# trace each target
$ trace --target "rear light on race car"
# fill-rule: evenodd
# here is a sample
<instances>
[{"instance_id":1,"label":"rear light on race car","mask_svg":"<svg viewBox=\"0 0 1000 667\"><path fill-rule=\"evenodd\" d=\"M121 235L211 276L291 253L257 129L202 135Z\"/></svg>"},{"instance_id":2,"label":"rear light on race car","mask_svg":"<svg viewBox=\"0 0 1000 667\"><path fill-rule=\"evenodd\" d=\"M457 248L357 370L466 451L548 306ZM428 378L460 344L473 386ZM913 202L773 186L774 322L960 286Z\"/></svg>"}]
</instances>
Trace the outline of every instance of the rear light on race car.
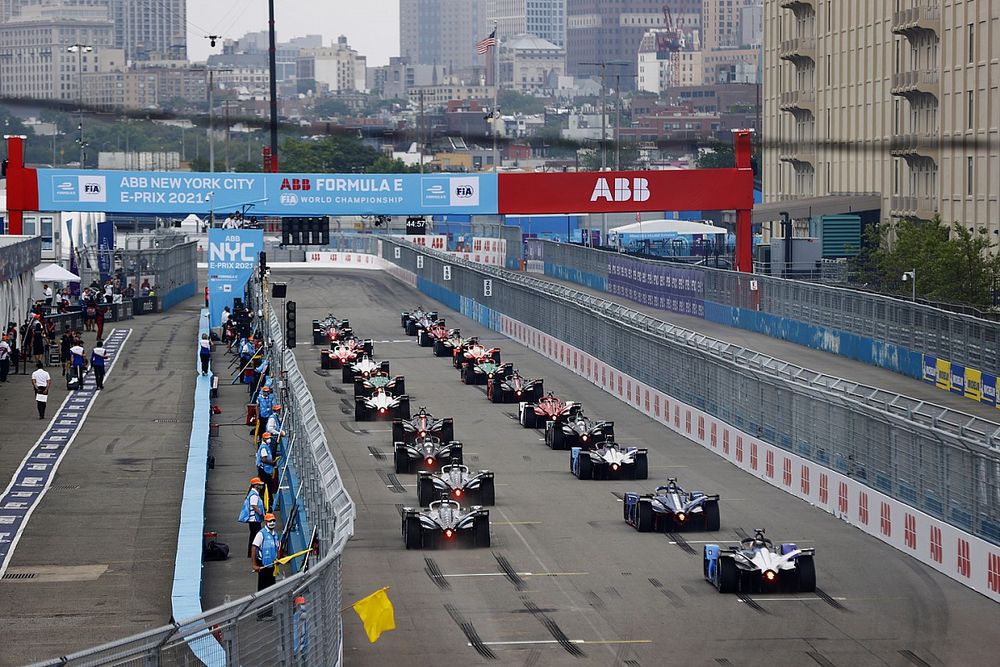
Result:
<instances>
[{"instance_id":1,"label":"rear light on race car","mask_svg":"<svg viewBox=\"0 0 1000 667\"><path fill-rule=\"evenodd\" d=\"M427 466L431 466L434 464L434 460L432 457L428 457L425 461L425 462Z\"/></svg>"},{"instance_id":2,"label":"rear light on race car","mask_svg":"<svg viewBox=\"0 0 1000 667\"><path fill-rule=\"evenodd\" d=\"M676 517L679 522L684 522L686 518L686 517L685 513L681 512L679 513L678 513Z\"/></svg>"},{"instance_id":3,"label":"rear light on race car","mask_svg":"<svg viewBox=\"0 0 1000 667\"><path fill-rule=\"evenodd\" d=\"M452 529L448 528L450 529L446 529L445 533L445 537L449 539L453 537L454 533Z\"/></svg>"},{"instance_id":4,"label":"rear light on race car","mask_svg":"<svg viewBox=\"0 0 1000 667\"><path fill-rule=\"evenodd\" d=\"M458 498L462 496L462 490L460 489L456 489L454 493L455 497Z\"/></svg>"},{"instance_id":5,"label":"rear light on race car","mask_svg":"<svg viewBox=\"0 0 1000 667\"><path fill-rule=\"evenodd\" d=\"M588 441L588 437L587 435L583 435L581 438L581 439L583 442L587 442Z\"/></svg>"},{"instance_id":6,"label":"rear light on race car","mask_svg":"<svg viewBox=\"0 0 1000 667\"><path fill-rule=\"evenodd\" d=\"M386 408L382 407L383 408L379 408L379 413L381 414L385 414L386 412Z\"/></svg>"},{"instance_id":7,"label":"rear light on race car","mask_svg":"<svg viewBox=\"0 0 1000 667\"><path fill-rule=\"evenodd\" d=\"M611 465L611 469L614 471L616 471L619 469L619 465L616 463L615 463Z\"/></svg>"},{"instance_id":8,"label":"rear light on race car","mask_svg":"<svg viewBox=\"0 0 1000 667\"><path fill-rule=\"evenodd\" d=\"M426 432L424 431L420 431L418 436L422 438L426 436Z\"/></svg>"},{"instance_id":9,"label":"rear light on race car","mask_svg":"<svg viewBox=\"0 0 1000 667\"><path fill-rule=\"evenodd\" d=\"M764 579L768 582L774 582L777 577L777 573L772 570L768 570L764 572Z\"/></svg>"},{"instance_id":10,"label":"rear light on race car","mask_svg":"<svg viewBox=\"0 0 1000 667\"><path fill-rule=\"evenodd\" d=\"M517 396L521 396L522 395L522 391L521 390L517 390L516 393Z\"/></svg>"}]
</instances>

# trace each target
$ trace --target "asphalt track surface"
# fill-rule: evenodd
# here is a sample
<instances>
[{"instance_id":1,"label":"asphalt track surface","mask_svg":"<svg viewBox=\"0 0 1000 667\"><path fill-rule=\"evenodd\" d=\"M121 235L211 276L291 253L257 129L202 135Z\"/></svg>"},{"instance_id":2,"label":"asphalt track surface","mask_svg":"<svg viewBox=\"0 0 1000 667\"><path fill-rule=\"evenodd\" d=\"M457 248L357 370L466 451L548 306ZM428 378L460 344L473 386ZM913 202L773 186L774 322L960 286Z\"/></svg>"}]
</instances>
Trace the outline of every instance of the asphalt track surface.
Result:
<instances>
[{"instance_id":1,"label":"asphalt track surface","mask_svg":"<svg viewBox=\"0 0 1000 667\"><path fill-rule=\"evenodd\" d=\"M345 611L345 657L348 665L580 664L646 666L680 662L693 665L994 665L1000 652L998 605L829 515L758 480L616 400L579 377L519 345L448 310L382 272L275 271L275 279L286 280L299 312L298 361L308 380L347 489L357 505L357 522L344 559L344 606L385 585L395 606L397 629L370 646L355 614ZM496 472L497 504L491 511L492 548L436 551L404 550L398 508L416 504L414 475L393 476L389 423L354 423L351 391L336 372L319 370L318 349L310 345L310 321L331 312L350 320L357 334L376 339L376 358L390 360L392 374L404 374L414 410L423 405L438 416L455 416L456 438L465 443L466 464ZM448 359L435 357L402 334L398 314L419 304L437 308L450 324L502 347L503 358L565 398L581 401L591 416L614 420L619 442L649 447L648 481L579 481L568 472L568 453L546 449L540 431L522 429L510 415L516 406L488 404L483 389L462 385ZM702 578L701 547L706 540L731 543L762 526L771 538L816 547L818 594L721 595ZM638 533L622 521L621 491L652 488L672 475L687 487L721 494L722 530L718 533L684 533L682 537ZM787 344L789 355L802 348Z\"/></svg>"}]
</instances>

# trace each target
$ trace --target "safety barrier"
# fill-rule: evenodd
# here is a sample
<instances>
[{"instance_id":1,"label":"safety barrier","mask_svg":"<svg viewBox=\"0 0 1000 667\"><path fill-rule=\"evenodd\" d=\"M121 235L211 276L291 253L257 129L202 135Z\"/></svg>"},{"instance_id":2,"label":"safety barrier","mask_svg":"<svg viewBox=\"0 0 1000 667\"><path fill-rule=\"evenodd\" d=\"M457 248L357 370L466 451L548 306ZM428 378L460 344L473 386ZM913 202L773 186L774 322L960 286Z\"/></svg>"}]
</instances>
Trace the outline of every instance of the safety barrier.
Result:
<instances>
[{"instance_id":1,"label":"safety barrier","mask_svg":"<svg viewBox=\"0 0 1000 667\"><path fill-rule=\"evenodd\" d=\"M859 360L933 383L939 388L1000 409L998 398L1000 363L1000 323L947 311L919 303L842 288L689 265L679 265L696 274L696 298L704 303L703 314L696 315L717 323L742 328ZM528 269L671 311L669 295L654 278L679 266L675 263L637 258L582 246L532 239L527 242Z\"/></svg>"},{"instance_id":2,"label":"safety barrier","mask_svg":"<svg viewBox=\"0 0 1000 667\"><path fill-rule=\"evenodd\" d=\"M381 257L395 264L390 273L491 328L519 340L589 379L618 397L778 487L811 501L982 593L1000 601L1000 521L996 502L1000 495L1000 425L814 373L810 377L789 375L786 364L660 321L617 304L521 276L469 264L385 240ZM418 269L416 254L425 255Z\"/></svg>"}]
</instances>

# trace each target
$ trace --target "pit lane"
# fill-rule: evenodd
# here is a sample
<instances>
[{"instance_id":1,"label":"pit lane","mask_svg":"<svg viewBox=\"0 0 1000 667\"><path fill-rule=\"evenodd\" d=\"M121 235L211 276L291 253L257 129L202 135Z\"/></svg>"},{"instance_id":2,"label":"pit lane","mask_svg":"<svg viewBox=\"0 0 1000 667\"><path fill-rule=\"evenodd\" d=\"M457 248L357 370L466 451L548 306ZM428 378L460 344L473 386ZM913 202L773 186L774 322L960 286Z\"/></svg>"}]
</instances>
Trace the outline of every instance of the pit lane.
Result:
<instances>
[{"instance_id":1,"label":"pit lane","mask_svg":"<svg viewBox=\"0 0 1000 667\"><path fill-rule=\"evenodd\" d=\"M274 269L274 280L286 280L299 312L297 357L312 391L347 488L358 507L356 533L344 555L344 605L386 584L396 609L397 629L370 646L355 615L344 614L346 664L369 665L411 659L422 665L432 656L435 664L590 664L653 665L679 660L694 664L773 665L912 665L989 664L1000 647L995 629L1000 612L994 603L832 517L752 477L626 406L571 372L441 306L384 273L375 271L297 272ZM400 534L399 510L416 502L413 476L394 475L388 425L354 422L352 393L335 372L319 370L318 348L309 345L309 322L331 312L350 320L357 334L377 341L375 357L390 360L392 374L405 374L413 411L423 404L437 416L454 416L456 437L465 443L467 465L496 472L498 506L491 508L492 548L406 552ZM582 403L590 416L614 420L619 442L649 447L650 478L642 483L579 481L568 472L568 453L547 450L538 431L522 429L511 416L516 406L488 404L483 389L463 386L451 364L402 335L398 314L419 304L437 309L450 325L502 348L502 356L526 375L544 377L546 389ZM721 596L701 576L701 545L710 539L728 543L760 526L776 541L796 541L815 547L819 592L807 595ZM722 529L719 533L639 534L622 521L621 492L632 489L651 490L669 476L677 476L682 485L722 495ZM794 360L797 347L786 343L787 357Z\"/></svg>"}]
</instances>

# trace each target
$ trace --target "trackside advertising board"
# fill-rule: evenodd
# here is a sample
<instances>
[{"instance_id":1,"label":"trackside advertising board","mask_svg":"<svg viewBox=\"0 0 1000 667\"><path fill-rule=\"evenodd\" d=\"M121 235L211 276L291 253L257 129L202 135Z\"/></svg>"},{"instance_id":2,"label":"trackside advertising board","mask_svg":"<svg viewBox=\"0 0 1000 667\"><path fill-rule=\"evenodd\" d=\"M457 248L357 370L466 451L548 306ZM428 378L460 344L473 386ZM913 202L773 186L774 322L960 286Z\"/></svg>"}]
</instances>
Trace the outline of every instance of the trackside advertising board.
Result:
<instances>
[{"instance_id":1,"label":"trackside advertising board","mask_svg":"<svg viewBox=\"0 0 1000 667\"><path fill-rule=\"evenodd\" d=\"M38 169L38 211L57 210L170 214L209 213L226 214L250 205L249 214L257 215L293 216L382 214L387 215L409 215L446 213L497 214L497 176L492 174L468 175L370 174L295 174L132 172L127 171Z\"/></svg>"},{"instance_id":2,"label":"trackside advertising board","mask_svg":"<svg viewBox=\"0 0 1000 667\"><path fill-rule=\"evenodd\" d=\"M208 273L209 303L212 326L218 326L224 306L232 309L234 297L243 298L244 287L258 265L260 252L264 249L263 230L225 229L209 229L209 252Z\"/></svg>"}]
</instances>

